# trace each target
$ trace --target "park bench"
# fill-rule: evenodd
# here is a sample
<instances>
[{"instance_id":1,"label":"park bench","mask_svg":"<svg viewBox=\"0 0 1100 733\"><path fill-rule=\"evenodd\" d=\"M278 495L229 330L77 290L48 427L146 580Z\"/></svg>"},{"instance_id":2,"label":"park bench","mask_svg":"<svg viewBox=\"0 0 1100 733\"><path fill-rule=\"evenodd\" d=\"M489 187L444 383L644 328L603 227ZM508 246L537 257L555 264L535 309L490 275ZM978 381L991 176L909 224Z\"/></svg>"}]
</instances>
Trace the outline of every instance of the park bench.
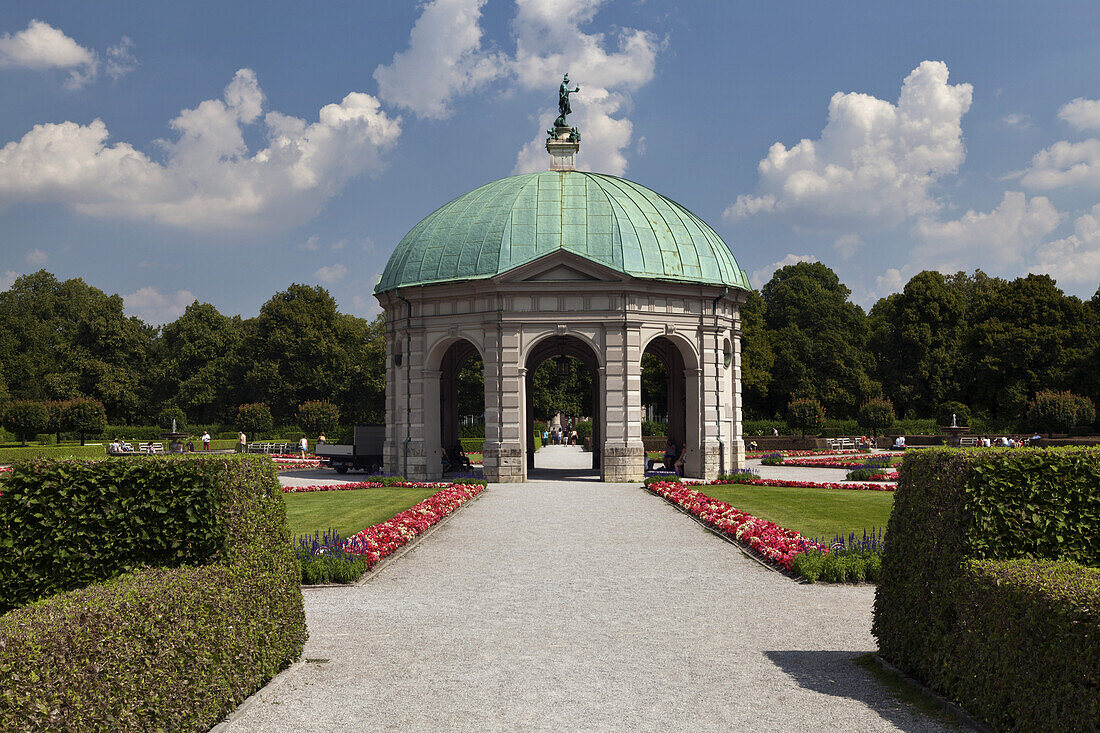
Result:
<instances>
[{"instance_id":1,"label":"park bench","mask_svg":"<svg viewBox=\"0 0 1100 733\"><path fill-rule=\"evenodd\" d=\"M974 437L961 437L960 440L960 446L965 447L977 447L979 439Z\"/></svg>"}]
</instances>

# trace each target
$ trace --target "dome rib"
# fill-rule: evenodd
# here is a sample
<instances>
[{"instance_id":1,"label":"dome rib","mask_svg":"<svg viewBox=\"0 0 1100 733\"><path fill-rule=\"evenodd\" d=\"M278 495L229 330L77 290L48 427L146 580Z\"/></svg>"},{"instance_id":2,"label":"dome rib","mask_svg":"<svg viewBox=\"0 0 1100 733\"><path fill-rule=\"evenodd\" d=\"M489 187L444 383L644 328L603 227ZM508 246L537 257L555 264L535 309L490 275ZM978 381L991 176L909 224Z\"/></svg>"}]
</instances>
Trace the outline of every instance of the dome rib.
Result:
<instances>
[{"instance_id":1,"label":"dome rib","mask_svg":"<svg viewBox=\"0 0 1100 733\"><path fill-rule=\"evenodd\" d=\"M747 277L720 236L700 218L681 205L637 183L610 175L572 171L547 171L505 178L486 184L441 206L414 226L396 247L374 292L380 293L403 287L488 278L510 270L561 248L636 278L721 285L750 290Z\"/></svg>"}]
</instances>

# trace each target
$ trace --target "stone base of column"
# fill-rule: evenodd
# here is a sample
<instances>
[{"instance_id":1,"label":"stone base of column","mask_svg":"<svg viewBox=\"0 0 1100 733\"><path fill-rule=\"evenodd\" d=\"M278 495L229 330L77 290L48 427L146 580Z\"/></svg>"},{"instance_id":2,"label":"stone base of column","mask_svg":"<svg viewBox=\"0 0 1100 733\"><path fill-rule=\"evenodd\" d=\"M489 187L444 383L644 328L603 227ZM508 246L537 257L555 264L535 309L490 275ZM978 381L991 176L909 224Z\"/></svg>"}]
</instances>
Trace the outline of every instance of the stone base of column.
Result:
<instances>
[{"instance_id":1,"label":"stone base of column","mask_svg":"<svg viewBox=\"0 0 1100 733\"><path fill-rule=\"evenodd\" d=\"M407 444L407 454L404 441L397 443L398 465L403 469L402 473L408 481L438 481L442 474L442 465L429 465L429 459L426 455L423 441L413 440Z\"/></svg>"},{"instance_id":2,"label":"stone base of column","mask_svg":"<svg viewBox=\"0 0 1100 733\"><path fill-rule=\"evenodd\" d=\"M494 483L504 483L523 482L525 478L525 468L523 464L523 448L517 443L487 443L483 446L483 470L487 481Z\"/></svg>"},{"instance_id":3,"label":"stone base of column","mask_svg":"<svg viewBox=\"0 0 1100 733\"><path fill-rule=\"evenodd\" d=\"M745 454L744 443L740 440L727 442L721 447L718 442L707 442L704 448L704 474L702 478L708 481L716 479L722 473L728 474L745 467Z\"/></svg>"},{"instance_id":4,"label":"stone base of column","mask_svg":"<svg viewBox=\"0 0 1100 733\"><path fill-rule=\"evenodd\" d=\"M601 457L601 477L604 482L628 483L633 482L640 482L644 480L645 460L645 450L644 445L640 443L626 445L605 443Z\"/></svg>"},{"instance_id":5,"label":"stone base of column","mask_svg":"<svg viewBox=\"0 0 1100 733\"><path fill-rule=\"evenodd\" d=\"M727 469L727 473L733 473L746 469L746 450L743 440L738 439L727 445L727 453L726 457Z\"/></svg>"}]
</instances>

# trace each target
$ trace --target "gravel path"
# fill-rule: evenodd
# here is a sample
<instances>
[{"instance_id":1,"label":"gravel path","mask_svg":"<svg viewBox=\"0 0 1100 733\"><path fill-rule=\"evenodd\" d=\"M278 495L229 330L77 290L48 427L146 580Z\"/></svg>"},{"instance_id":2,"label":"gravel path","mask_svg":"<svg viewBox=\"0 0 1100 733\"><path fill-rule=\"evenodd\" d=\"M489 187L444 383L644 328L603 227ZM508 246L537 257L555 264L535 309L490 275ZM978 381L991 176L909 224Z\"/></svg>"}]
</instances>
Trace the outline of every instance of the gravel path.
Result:
<instances>
[{"instance_id":1,"label":"gravel path","mask_svg":"<svg viewBox=\"0 0 1100 733\"><path fill-rule=\"evenodd\" d=\"M736 728L782 730L940 730L939 726L897 702L851 659L876 647L869 633L873 587L802 585L756 564L660 499L632 485L550 481L496 485L362 587L305 590L310 637L304 656L312 660L281 677L226 728L231 731L466 730L726 730ZM577 459L571 451L560 456L566 463Z\"/></svg>"}]
</instances>

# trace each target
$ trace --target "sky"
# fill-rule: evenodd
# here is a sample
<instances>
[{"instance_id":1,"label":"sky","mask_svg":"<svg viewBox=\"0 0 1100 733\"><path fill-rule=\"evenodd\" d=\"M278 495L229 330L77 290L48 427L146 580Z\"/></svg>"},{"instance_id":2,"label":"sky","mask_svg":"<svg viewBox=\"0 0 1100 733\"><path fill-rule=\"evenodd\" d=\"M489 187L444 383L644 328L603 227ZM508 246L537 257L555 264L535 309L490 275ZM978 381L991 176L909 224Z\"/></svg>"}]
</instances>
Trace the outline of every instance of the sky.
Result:
<instances>
[{"instance_id":1,"label":"sky","mask_svg":"<svg viewBox=\"0 0 1100 733\"><path fill-rule=\"evenodd\" d=\"M379 311L371 291L397 241L422 218L456 196L506 175L549 168L542 140L556 113L556 90L565 71L579 87L570 120L583 134L578 168L628 177L684 205L715 227L758 288L783 264L819 260L835 270L864 308L901 287L919 270L975 270L1013 279L1031 272L1050 274L1067 293L1090 298L1100 281L1100 3L954 0L947 2L664 2L657 0L432 0L428 2L294 3L290 2L90 3L8 0L0 8L0 290L39 268L123 295L126 311L154 325L170 322L197 298L228 314L255 315L265 301L294 282L324 285L345 311L369 318Z\"/></svg>"}]
</instances>

